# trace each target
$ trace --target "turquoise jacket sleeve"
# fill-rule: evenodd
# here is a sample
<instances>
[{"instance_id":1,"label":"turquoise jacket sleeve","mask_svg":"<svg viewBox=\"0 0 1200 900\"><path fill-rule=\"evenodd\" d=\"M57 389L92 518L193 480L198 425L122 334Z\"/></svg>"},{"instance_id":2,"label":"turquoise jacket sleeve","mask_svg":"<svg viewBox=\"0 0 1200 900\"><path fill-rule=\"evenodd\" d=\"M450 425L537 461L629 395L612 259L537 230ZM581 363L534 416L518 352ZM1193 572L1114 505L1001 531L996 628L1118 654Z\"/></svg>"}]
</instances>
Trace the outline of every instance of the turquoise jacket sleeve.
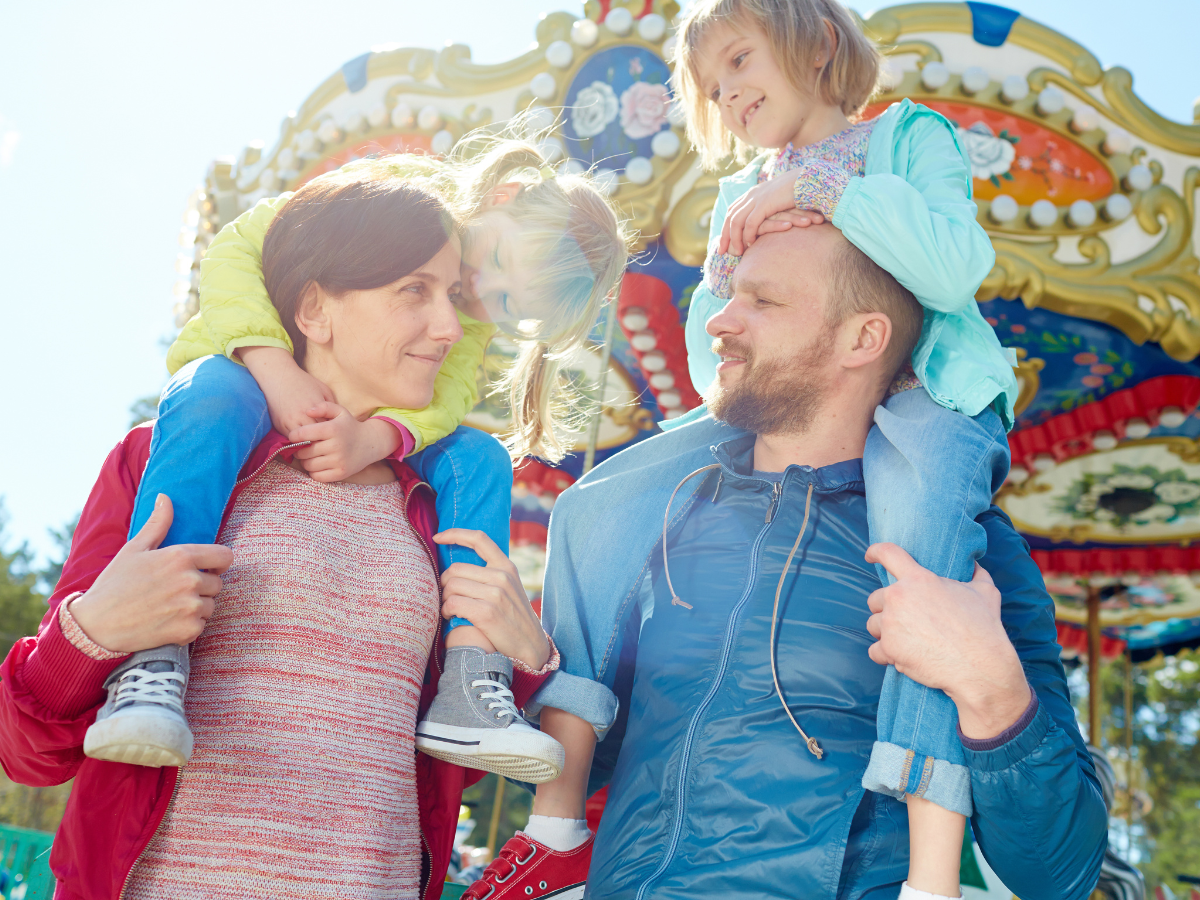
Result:
<instances>
[{"instance_id":1,"label":"turquoise jacket sleeve","mask_svg":"<svg viewBox=\"0 0 1200 900\"><path fill-rule=\"evenodd\" d=\"M912 114L897 122L894 140L878 142L873 136L871 151L894 154L892 164L881 171L867 163L868 176L852 178L834 213L833 222L853 244L910 290L925 308L947 313L959 312L975 301L973 296L996 262L991 240L976 220L976 207L971 198L971 175L969 164L950 122L922 107L920 113ZM907 178L892 173L906 170Z\"/></svg>"}]
</instances>

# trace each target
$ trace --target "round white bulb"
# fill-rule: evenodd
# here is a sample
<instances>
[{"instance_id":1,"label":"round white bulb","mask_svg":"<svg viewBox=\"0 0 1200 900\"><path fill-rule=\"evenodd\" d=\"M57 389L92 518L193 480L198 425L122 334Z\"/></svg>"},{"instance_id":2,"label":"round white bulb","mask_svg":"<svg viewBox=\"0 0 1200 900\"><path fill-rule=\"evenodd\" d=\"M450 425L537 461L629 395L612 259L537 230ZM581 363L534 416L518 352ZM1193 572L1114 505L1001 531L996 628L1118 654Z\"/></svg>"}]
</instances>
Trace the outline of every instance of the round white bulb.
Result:
<instances>
[{"instance_id":1,"label":"round white bulb","mask_svg":"<svg viewBox=\"0 0 1200 900\"><path fill-rule=\"evenodd\" d=\"M1033 461L1033 466L1036 471L1041 472L1045 472L1051 470L1056 465L1056 461L1053 455L1046 453L1036 455Z\"/></svg>"},{"instance_id":2,"label":"round white bulb","mask_svg":"<svg viewBox=\"0 0 1200 900\"><path fill-rule=\"evenodd\" d=\"M625 168L625 175L628 180L639 185L648 183L653 177L654 173L652 163L648 158L640 156L635 156L628 161Z\"/></svg>"},{"instance_id":3,"label":"round white bulb","mask_svg":"<svg viewBox=\"0 0 1200 900\"><path fill-rule=\"evenodd\" d=\"M1052 115L1062 110L1065 105L1065 94L1058 88L1051 85L1043 89L1038 95L1036 106L1039 113L1044 116Z\"/></svg>"},{"instance_id":4,"label":"round white bulb","mask_svg":"<svg viewBox=\"0 0 1200 900\"><path fill-rule=\"evenodd\" d=\"M599 33L598 25L593 21L589 19L580 19L573 23L571 29L571 40L577 45L585 48L590 47L597 41Z\"/></svg>"},{"instance_id":5,"label":"round white bulb","mask_svg":"<svg viewBox=\"0 0 1200 900\"><path fill-rule=\"evenodd\" d=\"M1071 130L1077 133L1082 133L1093 130L1098 127L1099 121L1097 113L1090 107L1081 107L1073 113L1070 125Z\"/></svg>"},{"instance_id":6,"label":"round white bulb","mask_svg":"<svg viewBox=\"0 0 1200 900\"><path fill-rule=\"evenodd\" d=\"M1161 412L1160 417L1160 424L1169 428L1177 428L1183 425L1187 418L1184 412L1181 408L1174 406L1164 407Z\"/></svg>"},{"instance_id":7,"label":"round white bulb","mask_svg":"<svg viewBox=\"0 0 1200 900\"><path fill-rule=\"evenodd\" d=\"M442 155L449 153L453 147L455 142L453 135L448 131L443 129L434 134L431 140L431 148L435 154Z\"/></svg>"},{"instance_id":8,"label":"round white bulb","mask_svg":"<svg viewBox=\"0 0 1200 900\"><path fill-rule=\"evenodd\" d=\"M1132 203L1128 197L1123 194L1112 194L1105 201L1103 211L1106 219L1116 222L1121 221L1128 217L1132 212Z\"/></svg>"},{"instance_id":9,"label":"round white bulb","mask_svg":"<svg viewBox=\"0 0 1200 900\"><path fill-rule=\"evenodd\" d=\"M656 390L665 390L674 387L675 383L674 375L669 372L664 371L651 375L649 379L649 383L652 388Z\"/></svg>"},{"instance_id":10,"label":"round white bulb","mask_svg":"<svg viewBox=\"0 0 1200 900\"><path fill-rule=\"evenodd\" d=\"M1097 215L1095 206L1089 201L1080 199L1073 202L1068 209L1067 217L1069 222L1073 227L1084 228L1091 226L1095 223Z\"/></svg>"},{"instance_id":11,"label":"round white bulb","mask_svg":"<svg viewBox=\"0 0 1200 900\"><path fill-rule=\"evenodd\" d=\"M663 44L661 50L664 60L670 62L674 60L678 44L678 40L676 36L672 34Z\"/></svg>"},{"instance_id":12,"label":"round white bulb","mask_svg":"<svg viewBox=\"0 0 1200 900\"><path fill-rule=\"evenodd\" d=\"M391 116L391 121L393 126L399 128L405 128L411 126L414 120L414 113L410 105L406 103L399 103L393 109Z\"/></svg>"},{"instance_id":13,"label":"round white bulb","mask_svg":"<svg viewBox=\"0 0 1200 900\"><path fill-rule=\"evenodd\" d=\"M313 152L317 149L318 141L317 135L311 130L305 130L298 135L296 139L296 145L300 153L309 153Z\"/></svg>"},{"instance_id":14,"label":"round white bulb","mask_svg":"<svg viewBox=\"0 0 1200 900\"><path fill-rule=\"evenodd\" d=\"M1035 227L1043 228L1053 226L1058 221L1058 211L1053 202L1045 199L1039 199L1032 204L1029 215L1029 221Z\"/></svg>"},{"instance_id":15,"label":"round white bulb","mask_svg":"<svg viewBox=\"0 0 1200 900\"><path fill-rule=\"evenodd\" d=\"M682 398L680 393L674 389L669 389L659 392L656 398L658 405L664 409L671 409L679 407L682 403Z\"/></svg>"},{"instance_id":16,"label":"round white bulb","mask_svg":"<svg viewBox=\"0 0 1200 900\"><path fill-rule=\"evenodd\" d=\"M1019 205L1013 197L1002 193L991 200L989 208L989 217L994 221L1001 224L1009 222L1016 218L1019 212Z\"/></svg>"},{"instance_id":17,"label":"round white bulb","mask_svg":"<svg viewBox=\"0 0 1200 900\"><path fill-rule=\"evenodd\" d=\"M551 73L543 72L535 76L531 81L529 86L531 91L537 99L548 100L552 99L556 95L558 86L557 81Z\"/></svg>"},{"instance_id":18,"label":"round white bulb","mask_svg":"<svg viewBox=\"0 0 1200 900\"><path fill-rule=\"evenodd\" d=\"M1132 138L1127 131L1119 129L1113 129L1108 132L1102 145L1103 152L1108 155L1126 154L1130 152L1132 148Z\"/></svg>"},{"instance_id":19,"label":"round white bulb","mask_svg":"<svg viewBox=\"0 0 1200 900\"><path fill-rule=\"evenodd\" d=\"M637 332L645 330L648 326L649 322L649 318L643 309L639 307L629 307L625 311L621 318L621 322L624 327L631 332Z\"/></svg>"},{"instance_id":20,"label":"round white bulb","mask_svg":"<svg viewBox=\"0 0 1200 900\"><path fill-rule=\"evenodd\" d=\"M619 179L616 171L610 168L601 168L595 170L593 178L595 186L599 191L606 196L612 195L617 189L619 185Z\"/></svg>"},{"instance_id":21,"label":"round white bulb","mask_svg":"<svg viewBox=\"0 0 1200 900\"><path fill-rule=\"evenodd\" d=\"M949 80L950 74L949 70L944 63L933 61L926 64L921 71L921 79L924 86L929 90L937 90L944 86Z\"/></svg>"},{"instance_id":22,"label":"round white bulb","mask_svg":"<svg viewBox=\"0 0 1200 900\"><path fill-rule=\"evenodd\" d=\"M326 119L318 128L317 134L321 141L327 144L335 143L341 140L343 135L341 129L331 120Z\"/></svg>"},{"instance_id":23,"label":"round white bulb","mask_svg":"<svg viewBox=\"0 0 1200 900\"><path fill-rule=\"evenodd\" d=\"M646 371L653 373L663 371L667 365L665 356L659 350L652 350L647 353L641 358L640 363L641 367Z\"/></svg>"},{"instance_id":24,"label":"round white bulb","mask_svg":"<svg viewBox=\"0 0 1200 900\"><path fill-rule=\"evenodd\" d=\"M1019 75L1009 75L1002 81L1001 94L1003 100L1009 103L1015 103L1025 98L1029 92L1029 86L1026 78Z\"/></svg>"},{"instance_id":25,"label":"round white bulb","mask_svg":"<svg viewBox=\"0 0 1200 900\"><path fill-rule=\"evenodd\" d=\"M565 41L559 40L551 43L547 48L545 56L548 63L557 68L565 68L569 66L573 60L574 52L570 44Z\"/></svg>"},{"instance_id":26,"label":"round white bulb","mask_svg":"<svg viewBox=\"0 0 1200 900\"><path fill-rule=\"evenodd\" d=\"M657 338L652 332L646 331L640 331L630 336L630 345L636 350L640 352L647 352L655 349L657 345Z\"/></svg>"},{"instance_id":27,"label":"round white bulb","mask_svg":"<svg viewBox=\"0 0 1200 900\"><path fill-rule=\"evenodd\" d=\"M651 149L654 155L663 158L672 158L679 152L681 145L680 139L676 133L670 130L658 132L651 140Z\"/></svg>"},{"instance_id":28,"label":"round white bulb","mask_svg":"<svg viewBox=\"0 0 1200 900\"><path fill-rule=\"evenodd\" d=\"M650 13L640 20L637 28L639 36L644 40L651 43L655 43L661 40L665 34L667 24L665 18L655 13Z\"/></svg>"},{"instance_id":29,"label":"round white bulb","mask_svg":"<svg viewBox=\"0 0 1200 900\"><path fill-rule=\"evenodd\" d=\"M613 33L623 36L629 33L633 24L633 17L629 10L624 8L616 8L611 10L605 18L604 23Z\"/></svg>"},{"instance_id":30,"label":"round white bulb","mask_svg":"<svg viewBox=\"0 0 1200 900\"><path fill-rule=\"evenodd\" d=\"M348 133L365 131L368 127L368 121L366 116L360 111L355 111L348 116L345 122L345 129Z\"/></svg>"},{"instance_id":31,"label":"round white bulb","mask_svg":"<svg viewBox=\"0 0 1200 900\"><path fill-rule=\"evenodd\" d=\"M538 144L538 148L547 162L552 163L557 162L563 158L565 154L565 148L562 141L553 135L544 139Z\"/></svg>"},{"instance_id":32,"label":"round white bulb","mask_svg":"<svg viewBox=\"0 0 1200 900\"><path fill-rule=\"evenodd\" d=\"M1106 430L1102 430L1094 433L1092 441L1092 445L1095 450L1104 451L1110 450L1116 447L1118 442L1116 436L1110 431Z\"/></svg>"},{"instance_id":33,"label":"round white bulb","mask_svg":"<svg viewBox=\"0 0 1200 900\"><path fill-rule=\"evenodd\" d=\"M886 90L892 90L899 86L903 79L904 75L904 71L898 62L890 58L885 58L880 65L880 86Z\"/></svg>"},{"instance_id":34,"label":"round white bulb","mask_svg":"<svg viewBox=\"0 0 1200 900\"><path fill-rule=\"evenodd\" d=\"M292 168L296 161L295 152L289 147L285 147L277 154L276 161L280 169L286 170Z\"/></svg>"},{"instance_id":35,"label":"round white bulb","mask_svg":"<svg viewBox=\"0 0 1200 900\"><path fill-rule=\"evenodd\" d=\"M436 129L441 125L442 117L436 106L428 105L422 108L418 114L417 119L418 127L423 130L432 130Z\"/></svg>"},{"instance_id":36,"label":"round white bulb","mask_svg":"<svg viewBox=\"0 0 1200 900\"><path fill-rule=\"evenodd\" d=\"M586 167L578 160L571 158L567 158L560 166L558 170L560 174L569 175L580 175L586 171Z\"/></svg>"},{"instance_id":37,"label":"round white bulb","mask_svg":"<svg viewBox=\"0 0 1200 900\"><path fill-rule=\"evenodd\" d=\"M1129 190L1144 191L1153 186L1153 174L1150 168L1147 166L1139 164L1132 167L1125 176L1124 181Z\"/></svg>"},{"instance_id":38,"label":"round white bulb","mask_svg":"<svg viewBox=\"0 0 1200 900\"><path fill-rule=\"evenodd\" d=\"M1151 428L1149 424L1145 419L1139 418L1132 418L1126 421L1125 429L1126 437L1133 439L1142 439L1146 437L1150 434Z\"/></svg>"},{"instance_id":39,"label":"round white bulb","mask_svg":"<svg viewBox=\"0 0 1200 900\"><path fill-rule=\"evenodd\" d=\"M532 106L527 110L525 121L530 131L535 132L542 132L554 125L556 117L554 112L549 108L542 106Z\"/></svg>"},{"instance_id":40,"label":"round white bulb","mask_svg":"<svg viewBox=\"0 0 1200 900\"><path fill-rule=\"evenodd\" d=\"M1016 465L1011 468L1006 479L1009 483L1018 484L1025 482L1029 477L1029 471L1022 466Z\"/></svg>"},{"instance_id":41,"label":"round white bulb","mask_svg":"<svg viewBox=\"0 0 1200 900\"><path fill-rule=\"evenodd\" d=\"M962 90L968 94L975 94L985 89L990 84L990 77L987 71L981 67L977 66L971 66L964 71L962 75L961 84Z\"/></svg>"},{"instance_id":42,"label":"round white bulb","mask_svg":"<svg viewBox=\"0 0 1200 900\"><path fill-rule=\"evenodd\" d=\"M389 115L386 106L381 103L374 106L367 114L367 121L372 128L380 128L385 126L389 121Z\"/></svg>"},{"instance_id":43,"label":"round white bulb","mask_svg":"<svg viewBox=\"0 0 1200 900\"><path fill-rule=\"evenodd\" d=\"M273 169L267 168L259 175L259 186L268 191L272 191L276 189L279 183L279 179L277 174Z\"/></svg>"}]
</instances>

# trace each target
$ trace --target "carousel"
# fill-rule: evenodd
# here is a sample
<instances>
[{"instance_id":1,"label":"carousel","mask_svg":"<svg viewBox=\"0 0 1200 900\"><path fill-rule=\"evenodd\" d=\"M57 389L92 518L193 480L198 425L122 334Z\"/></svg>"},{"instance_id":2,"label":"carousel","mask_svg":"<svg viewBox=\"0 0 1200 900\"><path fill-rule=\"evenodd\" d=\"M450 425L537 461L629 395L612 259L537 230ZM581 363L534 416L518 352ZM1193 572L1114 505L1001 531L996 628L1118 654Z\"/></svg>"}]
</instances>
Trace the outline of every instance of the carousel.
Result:
<instances>
[{"instance_id":1,"label":"carousel","mask_svg":"<svg viewBox=\"0 0 1200 900\"><path fill-rule=\"evenodd\" d=\"M880 90L865 112L867 118L906 97L935 109L955 124L972 166L979 221L992 237L998 260L976 297L1002 344L1016 350L1020 391L1009 479L995 499L1028 541L1053 595L1063 658L1086 665L1091 687L1085 732L1101 745L1100 665L1103 658L1123 658L1128 674L1138 662L1200 645L1200 535L1200 273L1193 224L1200 171L1200 126L1167 121L1137 98L1129 70L1108 67L1073 40L1001 6L970 2L905 4L875 11L863 23L886 54ZM557 467L529 458L517 470L513 495L512 552L533 597L540 591L548 522L556 497L594 464L659 431L659 422L680 415L702 402L688 377L683 328L692 292L700 280L718 174L702 173L670 88L675 0L586 0L580 16L554 11L532 24L537 46L505 64L476 65L464 44L437 50L383 46L347 62L283 120L278 139L214 161L186 211L174 312L180 326L197 311L198 264L215 232L264 197L277 195L356 158L401 152L446 153L471 129L502 126L520 112L544 129L543 151L564 170L592 169L642 237L618 295L595 326L592 345L572 360L571 377L591 404L592 416L569 457ZM971 897L1009 897L968 841L964 847L964 880ZM503 432L509 418L503 399L486 391L467 423L491 432ZM1115 859L1103 896L1142 897ZM479 376L484 386L515 348L497 339ZM1129 744L1096 752L1131 773ZM1135 784L1124 783L1124 817L1136 817Z\"/></svg>"}]
</instances>

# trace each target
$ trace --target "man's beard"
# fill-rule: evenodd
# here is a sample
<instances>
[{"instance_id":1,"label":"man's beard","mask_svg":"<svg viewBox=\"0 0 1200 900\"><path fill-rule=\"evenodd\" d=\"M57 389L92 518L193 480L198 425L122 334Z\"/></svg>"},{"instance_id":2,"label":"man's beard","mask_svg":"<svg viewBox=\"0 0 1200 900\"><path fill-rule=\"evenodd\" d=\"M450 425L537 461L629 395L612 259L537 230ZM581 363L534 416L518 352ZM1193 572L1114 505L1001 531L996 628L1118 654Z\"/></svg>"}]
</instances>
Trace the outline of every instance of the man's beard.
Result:
<instances>
[{"instance_id":1,"label":"man's beard","mask_svg":"<svg viewBox=\"0 0 1200 900\"><path fill-rule=\"evenodd\" d=\"M823 373L824 362L832 341L833 329L826 328L807 345L788 358L756 361L749 347L735 340L721 339L714 342L713 349L718 355L732 355L745 359L742 376L729 387L722 386L719 375L708 390L705 399L714 417L736 427L760 435L795 434L806 432L823 407L828 388L828 379Z\"/></svg>"}]
</instances>

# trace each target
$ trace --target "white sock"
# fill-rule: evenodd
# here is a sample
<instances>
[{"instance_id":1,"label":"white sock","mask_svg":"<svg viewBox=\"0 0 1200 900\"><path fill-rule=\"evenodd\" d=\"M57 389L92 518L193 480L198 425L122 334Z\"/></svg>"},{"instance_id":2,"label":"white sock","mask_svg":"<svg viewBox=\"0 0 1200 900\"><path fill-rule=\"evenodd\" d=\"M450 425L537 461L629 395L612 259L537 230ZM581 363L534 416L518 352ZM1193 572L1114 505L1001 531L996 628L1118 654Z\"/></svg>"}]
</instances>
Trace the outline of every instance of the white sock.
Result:
<instances>
[{"instance_id":1,"label":"white sock","mask_svg":"<svg viewBox=\"0 0 1200 900\"><path fill-rule=\"evenodd\" d=\"M923 891L917 890L909 886L907 882L904 881L898 900L963 900L961 893L953 898L947 898L943 895L938 895Z\"/></svg>"},{"instance_id":2,"label":"white sock","mask_svg":"<svg viewBox=\"0 0 1200 900\"><path fill-rule=\"evenodd\" d=\"M535 840L557 852L565 852L574 849L587 841L591 834L585 819L573 819L544 816L531 814L523 831Z\"/></svg>"}]
</instances>

